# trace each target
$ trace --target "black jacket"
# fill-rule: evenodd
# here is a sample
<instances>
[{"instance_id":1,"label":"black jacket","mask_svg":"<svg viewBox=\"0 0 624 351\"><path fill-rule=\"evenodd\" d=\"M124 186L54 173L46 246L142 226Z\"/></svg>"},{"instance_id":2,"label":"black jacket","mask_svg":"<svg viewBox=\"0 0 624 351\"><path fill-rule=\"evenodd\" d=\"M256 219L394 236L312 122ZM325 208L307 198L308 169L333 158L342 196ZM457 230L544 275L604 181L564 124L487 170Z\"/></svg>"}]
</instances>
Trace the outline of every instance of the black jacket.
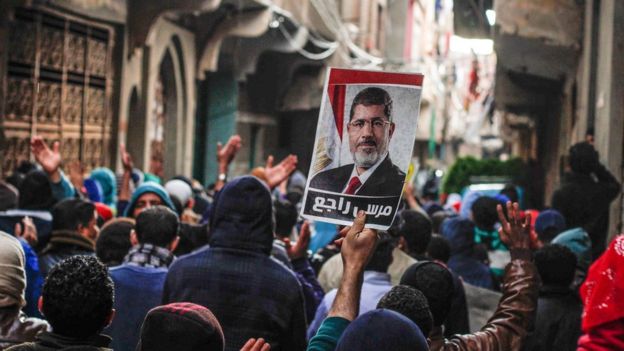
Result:
<instances>
[{"instance_id":1,"label":"black jacket","mask_svg":"<svg viewBox=\"0 0 624 351\"><path fill-rule=\"evenodd\" d=\"M621 185L611 173L603 165L598 165L592 175L572 172L565 175L561 186L553 193L552 202L552 207L561 212L565 219L568 228L583 227L588 233L592 241L592 252L593 260L597 259L606 248L606 239L609 222L609 210L610 204L620 193Z\"/></svg>"},{"instance_id":2,"label":"black jacket","mask_svg":"<svg viewBox=\"0 0 624 351\"><path fill-rule=\"evenodd\" d=\"M566 287L544 286L540 291L538 301L536 319L534 329L527 337L522 351L545 351L549 350L568 351L572 351L577 350L577 342L581 334L581 316L583 308L582 303L574 292Z\"/></svg>"},{"instance_id":3,"label":"black jacket","mask_svg":"<svg viewBox=\"0 0 624 351\"><path fill-rule=\"evenodd\" d=\"M210 225L210 246L177 259L169 268L163 292L163 304L175 302L191 302L205 306L213 312L223 328L226 341L226 350L239 350L249 338L262 337L271 344L271 350L281 350L296 351L305 349L306 322L302 289L294 273L280 263L270 257L273 240L271 195L265 185L253 177L241 177L230 182L219 192L215 200Z\"/></svg>"},{"instance_id":4,"label":"black jacket","mask_svg":"<svg viewBox=\"0 0 624 351\"><path fill-rule=\"evenodd\" d=\"M388 155L362 186L356 191L355 195L374 196L399 196L401 193L406 174L393 164ZM354 164L347 165L321 172L315 175L310 182L310 187L316 189L329 191L338 193L342 193L350 179L353 170Z\"/></svg>"},{"instance_id":5,"label":"black jacket","mask_svg":"<svg viewBox=\"0 0 624 351\"><path fill-rule=\"evenodd\" d=\"M36 338L36 342L26 343L8 348L4 351L51 351L55 350L80 351L112 351L108 346L111 341L110 337L103 335L95 335L89 338L83 339L76 339L67 337L49 332L41 332Z\"/></svg>"}]
</instances>

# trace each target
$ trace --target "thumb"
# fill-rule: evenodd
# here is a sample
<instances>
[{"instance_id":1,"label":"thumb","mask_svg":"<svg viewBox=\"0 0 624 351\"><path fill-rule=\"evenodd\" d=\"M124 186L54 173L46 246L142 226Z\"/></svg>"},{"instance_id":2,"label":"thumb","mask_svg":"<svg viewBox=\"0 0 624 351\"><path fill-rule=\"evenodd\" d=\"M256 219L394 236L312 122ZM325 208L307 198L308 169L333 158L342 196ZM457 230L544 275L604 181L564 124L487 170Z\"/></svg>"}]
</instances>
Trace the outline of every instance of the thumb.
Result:
<instances>
[{"instance_id":1,"label":"thumb","mask_svg":"<svg viewBox=\"0 0 624 351\"><path fill-rule=\"evenodd\" d=\"M14 232L15 236L16 237L18 238L22 236L22 232L20 223L16 223L14 228Z\"/></svg>"},{"instance_id":2,"label":"thumb","mask_svg":"<svg viewBox=\"0 0 624 351\"><path fill-rule=\"evenodd\" d=\"M221 142L217 142L217 152L220 152L222 149L222 144Z\"/></svg>"},{"instance_id":3,"label":"thumb","mask_svg":"<svg viewBox=\"0 0 624 351\"><path fill-rule=\"evenodd\" d=\"M60 143L59 141L55 141L53 144L53 149L54 153L59 153L60 147Z\"/></svg>"},{"instance_id":4,"label":"thumb","mask_svg":"<svg viewBox=\"0 0 624 351\"><path fill-rule=\"evenodd\" d=\"M292 246L292 244L289 238L285 238L281 240L283 241L283 242L286 248L286 249L290 249Z\"/></svg>"},{"instance_id":5,"label":"thumb","mask_svg":"<svg viewBox=\"0 0 624 351\"><path fill-rule=\"evenodd\" d=\"M265 168L272 168L273 166L274 157L271 155L269 155L266 162Z\"/></svg>"},{"instance_id":6,"label":"thumb","mask_svg":"<svg viewBox=\"0 0 624 351\"><path fill-rule=\"evenodd\" d=\"M350 231L356 233L357 233L361 232L364 228L365 223L366 219L366 214L364 210L359 210L357 216L353 223L353 225Z\"/></svg>"}]
</instances>

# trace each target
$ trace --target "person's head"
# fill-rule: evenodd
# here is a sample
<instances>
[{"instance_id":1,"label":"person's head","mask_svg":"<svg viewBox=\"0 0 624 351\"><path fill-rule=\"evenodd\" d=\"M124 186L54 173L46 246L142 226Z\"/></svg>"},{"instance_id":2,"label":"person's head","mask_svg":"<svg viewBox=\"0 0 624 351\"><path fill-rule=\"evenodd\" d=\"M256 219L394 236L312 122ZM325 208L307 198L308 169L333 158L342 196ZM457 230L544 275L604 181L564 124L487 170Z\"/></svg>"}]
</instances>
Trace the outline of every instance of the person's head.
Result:
<instances>
[{"instance_id":1,"label":"person's head","mask_svg":"<svg viewBox=\"0 0 624 351\"><path fill-rule=\"evenodd\" d=\"M133 245L142 244L150 244L161 247L165 247L172 251L175 250L178 240L179 220L177 215L170 209L164 206L154 206L143 211L138 215L133 233L131 235L131 241Z\"/></svg>"},{"instance_id":2,"label":"person's head","mask_svg":"<svg viewBox=\"0 0 624 351\"><path fill-rule=\"evenodd\" d=\"M293 227L297 224L298 214L296 207L289 201L285 200L274 200L275 220L275 233L277 237L283 238L288 237L291 235Z\"/></svg>"},{"instance_id":3,"label":"person's head","mask_svg":"<svg viewBox=\"0 0 624 351\"><path fill-rule=\"evenodd\" d=\"M565 220L563 216L559 211L553 209L549 209L541 212L537 217L535 221L534 229L537 234L540 241L545 244L550 243L555 237L566 229L566 224Z\"/></svg>"},{"instance_id":4,"label":"person's head","mask_svg":"<svg viewBox=\"0 0 624 351\"><path fill-rule=\"evenodd\" d=\"M16 208L18 204L18 190L12 185L3 181L0 181L0 211L4 211Z\"/></svg>"},{"instance_id":5,"label":"person's head","mask_svg":"<svg viewBox=\"0 0 624 351\"><path fill-rule=\"evenodd\" d=\"M595 140L594 128L592 127L591 127L586 130L585 139L586 142L592 145L594 144Z\"/></svg>"},{"instance_id":6,"label":"person's head","mask_svg":"<svg viewBox=\"0 0 624 351\"><path fill-rule=\"evenodd\" d=\"M74 231L90 239L95 241L99 232L97 225L97 221L98 215L94 204L88 201L80 199L65 199L55 205L52 209L52 214L53 218L52 225L52 230L59 230Z\"/></svg>"},{"instance_id":7,"label":"person's head","mask_svg":"<svg viewBox=\"0 0 624 351\"><path fill-rule=\"evenodd\" d=\"M394 247L393 243L390 237L385 236L378 240L377 246L365 268L365 271L372 271L384 273L387 273L389 267L392 262L393 257L392 254Z\"/></svg>"},{"instance_id":8,"label":"person's head","mask_svg":"<svg viewBox=\"0 0 624 351\"><path fill-rule=\"evenodd\" d=\"M191 186L186 182L182 180L178 179L173 179L165 183L165 188L170 196L175 196L181 203L183 208L193 207L193 190Z\"/></svg>"},{"instance_id":9,"label":"person's head","mask_svg":"<svg viewBox=\"0 0 624 351\"><path fill-rule=\"evenodd\" d=\"M111 322L114 315L113 305L114 297L113 282L109 276L107 268L93 256L77 255L68 258L55 265L48 274L43 286L39 306L42 313L51 326L54 333L73 338L87 338L99 333Z\"/></svg>"},{"instance_id":10,"label":"person's head","mask_svg":"<svg viewBox=\"0 0 624 351\"><path fill-rule=\"evenodd\" d=\"M432 313L434 326L441 326L447 318L454 293L454 283L452 275L448 269L441 264L431 261L423 261L410 266L405 272L401 278L400 284L410 286L422 292L427 299L431 313Z\"/></svg>"},{"instance_id":11,"label":"person's head","mask_svg":"<svg viewBox=\"0 0 624 351\"><path fill-rule=\"evenodd\" d=\"M115 206L117 201L117 186L115 174L111 170L107 168L97 168L91 171L90 178L96 181L100 186L102 191L103 201L106 205L111 206Z\"/></svg>"},{"instance_id":12,"label":"person's head","mask_svg":"<svg viewBox=\"0 0 624 351\"><path fill-rule=\"evenodd\" d=\"M96 255L100 260L101 262L110 267L118 265L122 263L124 258L129 251L132 245L130 239L130 235L135 225L135 220L130 218L121 217L110 220L101 229L95 246Z\"/></svg>"},{"instance_id":13,"label":"person's head","mask_svg":"<svg viewBox=\"0 0 624 351\"><path fill-rule=\"evenodd\" d=\"M431 239L427 248L427 256L434 260L441 261L439 262L447 263L450 258L451 254L451 247L449 241L441 235L437 234L434 234Z\"/></svg>"},{"instance_id":14,"label":"person's head","mask_svg":"<svg viewBox=\"0 0 624 351\"><path fill-rule=\"evenodd\" d=\"M134 192L124 212L124 216L135 218L144 210L155 206L164 205L175 211L175 207L170 197L165 189L158 183L152 181L148 181L141 184Z\"/></svg>"},{"instance_id":15,"label":"person's head","mask_svg":"<svg viewBox=\"0 0 624 351\"><path fill-rule=\"evenodd\" d=\"M19 241L14 237L6 233L0 231L0 310L7 308L20 308L25 305L25 292L26 286L25 263L25 255L22 247Z\"/></svg>"},{"instance_id":16,"label":"person's head","mask_svg":"<svg viewBox=\"0 0 624 351\"><path fill-rule=\"evenodd\" d=\"M474 226L473 222L467 219L458 216L456 217L450 217L443 222L441 226L441 234L448 242L450 246L450 255L466 254L468 255L472 254L474 246Z\"/></svg>"},{"instance_id":17,"label":"person's head","mask_svg":"<svg viewBox=\"0 0 624 351\"><path fill-rule=\"evenodd\" d=\"M180 302L156 307L149 311L142 324L140 336L136 351L167 351L171 350L188 351L198 350L213 351L223 351L225 343L224 334L220 323L210 310L200 305L184 302Z\"/></svg>"},{"instance_id":18,"label":"person's head","mask_svg":"<svg viewBox=\"0 0 624 351\"><path fill-rule=\"evenodd\" d=\"M507 199L513 203L518 202L519 202L519 196L518 191L515 185L511 184L506 184L499 194L506 196Z\"/></svg>"},{"instance_id":19,"label":"person's head","mask_svg":"<svg viewBox=\"0 0 624 351\"><path fill-rule=\"evenodd\" d=\"M392 310L401 314L413 321L420 329L425 337L428 336L433 326L433 318L431 314L427 300L421 291L406 285L396 285L382 297L377 305L377 309L387 309Z\"/></svg>"},{"instance_id":20,"label":"person's head","mask_svg":"<svg viewBox=\"0 0 624 351\"><path fill-rule=\"evenodd\" d=\"M273 213L271 193L264 182L254 176L242 176L229 181L216 195L213 203L210 220L210 234L209 244L214 247L230 248L240 250L251 251L268 255L271 253L274 238Z\"/></svg>"},{"instance_id":21,"label":"person's head","mask_svg":"<svg viewBox=\"0 0 624 351\"><path fill-rule=\"evenodd\" d=\"M395 125L392 121L392 100L389 94L385 90L375 87L369 87L359 92L355 97L351 106L349 123L347 127L349 138L350 151L353 157L356 167L369 168L379 161L380 157L384 157L388 150L390 140L394 132Z\"/></svg>"},{"instance_id":22,"label":"person's head","mask_svg":"<svg viewBox=\"0 0 624 351\"><path fill-rule=\"evenodd\" d=\"M498 216L496 208L499 203L496 199L488 196L482 196L477 199L472 205L471 210L472 214L472 218L474 222L477 227L483 230L489 231L494 229L494 226L498 220Z\"/></svg>"},{"instance_id":23,"label":"person's head","mask_svg":"<svg viewBox=\"0 0 624 351\"><path fill-rule=\"evenodd\" d=\"M424 255L432 234L432 224L427 216L417 211L411 210L404 210L399 213L394 225L391 228L392 235L400 237L400 246L402 246L406 252L419 255Z\"/></svg>"},{"instance_id":24,"label":"person's head","mask_svg":"<svg viewBox=\"0 0 624 351\"><path fill-rule=\"evenodd\" d=\"M540 275L543 284L546 285L566 287L570 286L574 279L577 261L575 254L565 246L556 244L547 244L535 252L534 257L534 262Z\"/></svg>"},{"instance_id":25,"label":"person's head","mask_svg":"<svg viewBox=\"0 0 624 351\"><path fill-rule=\"evenodd\" d=\"M572 171L577 173L584 174L589 174L594 171L599 163L599 158L598 154L593 145L587 142L581 142L572 146L569 150L569 164Z\"/></svg>"},{"instance_id":26,"label":"person's head","mask_svg":"<svg viewBox=\"0 0 624 351\"><path fill-rule=\"evenodd\" d=\"M363 351L393 350L394 351L425 351L429 349L426 338L416 324L406 317L396 312L385 309L377 309L365 313L356 318L344 331L335 349L337 351L350 351L354 350Z\"/></svg>"},{"instance_id":27,"label":"person's head","mask_svg":"<svg viewBox=\"0 0 624 351\"><path fill-rule=\"evenodd\" d=\"M451 213L446 211L440 211L433 213L431 217L432 227L432 232L435 234L440 234L441 232L441 225L443 221L451 216Z\"/></svg>"},{"instance_id":28,"label":"person's head","mask_svg":"<svg viewBox=\"0 0 624 351\"><path fill-rule=\"evenodd\" d=\"M50 210L56 202L53 196L50 182L47 175L43 171L33 170L26 174L18 189L20 194L19 199L18 206L20 209L33 210Z\"/></svg>"}]
</instances>

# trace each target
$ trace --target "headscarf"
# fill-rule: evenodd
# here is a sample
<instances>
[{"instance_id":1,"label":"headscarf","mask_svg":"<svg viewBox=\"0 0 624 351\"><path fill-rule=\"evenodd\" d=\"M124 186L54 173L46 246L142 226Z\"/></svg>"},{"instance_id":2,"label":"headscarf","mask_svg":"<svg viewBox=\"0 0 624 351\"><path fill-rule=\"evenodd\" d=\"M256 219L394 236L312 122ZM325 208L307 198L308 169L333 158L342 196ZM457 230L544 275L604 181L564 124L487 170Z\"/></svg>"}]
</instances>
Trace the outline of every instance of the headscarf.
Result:
<instances>
[{"instance_id":1,"label":"headscarf","mask_svg":"<svg viewBox=\"0 0 624 351\"><path fill-rule=\"evenodd\" d=\"M176 209L169 195L165 189L159 184L151 181L148 181L143 183L134 191L130 200L124 211L124 217L131 217L133 214L134 208L138 199L145 193L153 193L160 197L164 205L168 207L175 212Z\"/></svg>"},{"instance_id":2,"label":"headscarf","mask_svg":"<svg viewBox=\"0 0 624 351\"><path fill-rule=\"evenodd\" d=\"M22 247L19 241L12 236L0 231L0 308L18 305L20 307L25 305L25 290L26 286L25 265L25 255Z\"/></svg>"},{"instance_id":3,"label":"headscarf","mask_svg":"<svg viewBox=\"0 0 624 351\"><path fill-rule=\"evenodd\" d=\"M595 261L590 268L585 283L581 286L580 293L584 304L584 308L582 318L582 328L585 333L602 324L618 320L624 317L624 235L620 235L611 242L609 247L598 260Z\"/></svg>"},{"instance_id":4,"label":"headscarf","mask_svg":"<svg viewBox=\"0 0 624 351\"><path fill-rule=\"evenodd\" d=\"M103 198L102 202L111 207L115 207L117 202L117 187L115 174L111 170L107 168L96 168L90 173L90 178L96 180L101 187Z\"/></svg>"},{"instance_id":5,"label":"headscarf","mask_svg":"<svg viewBox=\"0 0 624 351\"><path fill-rule=\"evenodd\" d=\"M189 350L223 351L225 343L224 336L220 323L210 310L197 304L181 302L157 307L149 311L142 325L140 339L136 349L139 351L148 350L152 351Z\"/></svg>"},{"instance_id":6,"label":"headscarf","mask_svg":"<svg viewBox=\"0 0 624 351\"><path fill-rule=\"evenodd\" d=\"M406 317L396 312L385 309L378 309L362 314L356 319L346 328L339 341L335 351L349 350L366 351L370 350L417 351L425 351L429 349L426 339L417 325Z\"/></svg>"}]
</instances>

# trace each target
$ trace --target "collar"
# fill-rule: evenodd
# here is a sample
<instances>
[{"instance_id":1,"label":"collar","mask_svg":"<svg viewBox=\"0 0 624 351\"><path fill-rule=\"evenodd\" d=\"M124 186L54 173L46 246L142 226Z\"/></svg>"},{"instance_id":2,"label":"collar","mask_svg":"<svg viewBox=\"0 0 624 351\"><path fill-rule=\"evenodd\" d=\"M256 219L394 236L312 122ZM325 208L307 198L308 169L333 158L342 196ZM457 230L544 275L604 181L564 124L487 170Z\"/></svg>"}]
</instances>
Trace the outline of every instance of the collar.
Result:
<instances>
[{"instance_id":1,"label":"collar","mask_svg":"<svg viewBox=\"0 0 624 351\"><path fill-rule=\"evenodd\" d=\"M384 283L386 284L391 282L391 278L390 274L374 271L364 271L363 280L363 282L371 284L375 284Z\"/></svg>"},{"instance_id":2,"label":"collar","mask_svg":"<svg viewBox=\"0 0 624 351\"><path fill-rule=\"evenodd\" d=\"M358 177L362 186L359 187L361 188L379 166L388 156L388 152L387 152L383 155L384 156L379 158L377 162L363 173L359 175L357 173L357 167L354 163L353 167L349 180L353 178L354 177ZM348 181L346 185L343 189L342 192L344 192L348 186ZM357 189L356 192L357 194Z\"/></svg>"},{"instance_id":3,"label":"collar","mask_svg":"<svg viewBox=\"0 0 624 351\"><path fill-rule=\"evenodd\" d=\"M142 267L161 268L165 268L169 266L175 257L169 250L163 247L156 246L152 244L145 243L134 246L129 252L124 259L125 264L133 265Z\"/></svg>"},{"instance_id":4,"label":"collar","mask_svg":"<svg viewBox=\"0 0 624 351\"><path fill-rule=\"evenodd\" d=\"M72 348L79 346L87 346L87 349L96 348L101 348L104 350L110 350L107 348L112 340L109 336L98 334L82 339L74 338L65 336L51 332L42 332L35 338L40 342L42 346L47 346L61 349Z\"/></svg>"},{"instance_id":5,"label":"collar","mask_svg":"<svg viewBox=\"0 0 624 351\"><path fill-rule=\"evenodd\" d=\"M58 246L71 245L79 247L81 249L93 252L95 251L95 245L94 241L79 234L78 232L69 230L57 230L52 232L49 244L43 252L44 253Z\"/></svg>"}]
</instances>

